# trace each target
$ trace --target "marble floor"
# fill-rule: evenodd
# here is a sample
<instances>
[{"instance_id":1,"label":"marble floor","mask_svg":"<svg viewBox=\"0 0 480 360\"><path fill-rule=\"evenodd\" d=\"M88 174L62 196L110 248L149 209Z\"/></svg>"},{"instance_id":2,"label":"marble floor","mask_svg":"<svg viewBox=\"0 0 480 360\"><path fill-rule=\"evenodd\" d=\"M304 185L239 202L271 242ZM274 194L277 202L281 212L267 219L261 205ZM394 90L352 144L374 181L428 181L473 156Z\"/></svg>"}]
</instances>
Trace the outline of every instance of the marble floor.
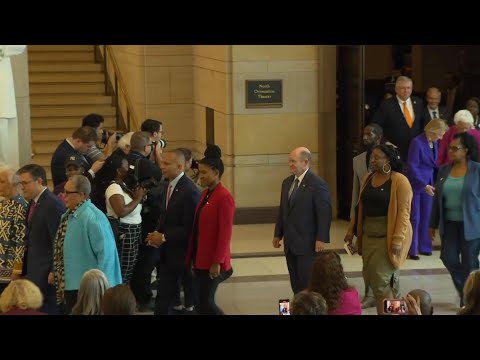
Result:
<instances>
[{"instance_id":1,"label":"marble floor","mask_svg":"<svg viewBox=\"0 0 480 360\"><path fill-rule=\"evenodd\" d=\"M235 225L232 240L232 260L234 271L233 276L219 286L216 297L217 304L229 315L276 315L278 311L278 299L293 298L288 277L288 272L282 248L278 249L273 248L272 243L274 224L259 224L255 225ZM439 240L434 241L434 251L432 256L421 256L421 260L407 260L405 265L401 272L400 282L403 295L415 288L425 289L431 294L434 304L435 314L455 314L458 310L459 301L448 273L439 258ZM345 271L350 283L357 288L361 295L364 291L363 279L361 273L362 261L359 255L350 256L343 249L343 240L346 230L347 222L339 220L332 223L331 232L331 242L327 248L339 250ZM365 315L376 314L376 310L372 308L364 310Z\"/></svg>"}]
</instances>

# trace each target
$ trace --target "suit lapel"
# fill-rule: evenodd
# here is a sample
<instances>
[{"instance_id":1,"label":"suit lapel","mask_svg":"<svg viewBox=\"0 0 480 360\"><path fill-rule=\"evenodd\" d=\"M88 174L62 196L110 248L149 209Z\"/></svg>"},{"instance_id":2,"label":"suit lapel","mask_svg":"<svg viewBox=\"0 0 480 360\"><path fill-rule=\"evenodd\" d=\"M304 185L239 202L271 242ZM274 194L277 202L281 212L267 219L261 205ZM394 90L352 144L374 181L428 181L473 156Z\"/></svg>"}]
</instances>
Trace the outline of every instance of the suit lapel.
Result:
<instances>
[{"instance_id":1,"label":"suit lapel","mask_svg":"<svg viewBox=\"0 0 480 360\"><path fill-rule=\"evenodd\" d=\"M178 199L180 193L182 189L184 179L185 180L189 180L185 178L186 175L184 174L179 180L174 188L170 197L168 206L170 207L171 205L175 204Z\"/></svg>"},{"instance_id":2,"label":"suit lapel","mask_svg":"<svg viewBox=\"0 0 480 360\"><path fill-rule=\"evenodd\" d=\"M293 200L290 205L289 210L291 211L299 201L305 191L305 190L308 185L308 181L310 176L310 173L309 168L308 170L303 178L303 179L299 185L297 192ZM290 190L291 185L291 183L289 188Z\"/></svg>"}]
</instances>

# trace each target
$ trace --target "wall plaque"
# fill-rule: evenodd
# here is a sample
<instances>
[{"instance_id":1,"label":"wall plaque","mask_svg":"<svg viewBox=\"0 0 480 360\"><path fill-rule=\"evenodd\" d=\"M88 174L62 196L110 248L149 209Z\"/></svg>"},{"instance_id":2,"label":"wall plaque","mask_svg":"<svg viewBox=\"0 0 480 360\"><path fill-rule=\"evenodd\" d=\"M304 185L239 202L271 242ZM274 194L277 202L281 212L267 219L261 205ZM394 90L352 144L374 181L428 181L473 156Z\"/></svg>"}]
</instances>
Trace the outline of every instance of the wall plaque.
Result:
<instances>
[{"instance_id":1,"label":"wall plaque","mask_svg":"<svg viewBox=\"0 0 480 360\"><path fill-rule=\"evenodd\" d=\"M246 80L246 108L281 108L283 105L283 101L282 80Z\"/></svg>"}]
</instances>

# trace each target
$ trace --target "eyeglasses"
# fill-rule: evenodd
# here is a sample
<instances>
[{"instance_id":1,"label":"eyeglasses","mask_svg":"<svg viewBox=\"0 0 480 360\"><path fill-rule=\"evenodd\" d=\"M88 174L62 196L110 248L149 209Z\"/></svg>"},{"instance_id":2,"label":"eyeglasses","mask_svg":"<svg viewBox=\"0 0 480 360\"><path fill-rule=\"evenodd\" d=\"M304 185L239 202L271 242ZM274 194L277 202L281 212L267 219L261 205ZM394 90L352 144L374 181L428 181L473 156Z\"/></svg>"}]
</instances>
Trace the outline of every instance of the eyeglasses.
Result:
<instances>
[{"instance_id":1,"label":"eyeglasses","mask_svg":"<svg viewBox=\"0 0 480 360\"><path fill-rule=\"evenodd\" d=\"M464 147L454 146L449 146L448 149L450 151L455 152L461 149L464 149Z\"/></svg>"},{"instance_id":2,"label":"eyeglasses","mask_svg":"<svg viewBox=\"0 0 480 360\"><path fill-rule=\"evenodd\" d=\"M83 193L79 191L65 191L66 196L67 195L77 193Z\"/></svg>"},{"instance_id":3,"label":"eyeglasses","mask_svg":"<svg viewBox=\"0 0 480 360\"><path fill-rule=\"evenodd\" d=\"M26 181L22 181L18 183L23 187L24 187L29 184L35 181L36 180L31 179L33 180Z\"/></svg>"}]
</instances>

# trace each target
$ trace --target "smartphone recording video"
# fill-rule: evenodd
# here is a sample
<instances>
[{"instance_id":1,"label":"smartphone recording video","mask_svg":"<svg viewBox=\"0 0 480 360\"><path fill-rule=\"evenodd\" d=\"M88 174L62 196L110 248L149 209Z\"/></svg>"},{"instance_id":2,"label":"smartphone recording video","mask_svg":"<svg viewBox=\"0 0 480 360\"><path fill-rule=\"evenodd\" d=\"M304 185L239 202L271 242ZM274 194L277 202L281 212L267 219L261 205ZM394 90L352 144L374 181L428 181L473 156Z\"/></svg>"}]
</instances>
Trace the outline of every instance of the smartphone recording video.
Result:
<instances>
[{"instance_id":1,"label":"smartphone recording video","mask_svg":"<svg viewBox=\"0 0 480 360\"><path fill-rule=\"evenodd\" d=\"M384 313L387 314L406 314L408 310L405 300L401 299L385 299L384 302Z\"/></svg>"},{"instance_id":2,"label":"smartphone recording video","mask_svg":"<svg viewBox=\"0 0 480 360\"><path fill-rule=\"evenodd\" d=\"M290 315L290 304L289 299L280 299L279 302L279 314L282 315Z\"/></svg>"}]
</instances>

